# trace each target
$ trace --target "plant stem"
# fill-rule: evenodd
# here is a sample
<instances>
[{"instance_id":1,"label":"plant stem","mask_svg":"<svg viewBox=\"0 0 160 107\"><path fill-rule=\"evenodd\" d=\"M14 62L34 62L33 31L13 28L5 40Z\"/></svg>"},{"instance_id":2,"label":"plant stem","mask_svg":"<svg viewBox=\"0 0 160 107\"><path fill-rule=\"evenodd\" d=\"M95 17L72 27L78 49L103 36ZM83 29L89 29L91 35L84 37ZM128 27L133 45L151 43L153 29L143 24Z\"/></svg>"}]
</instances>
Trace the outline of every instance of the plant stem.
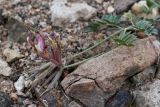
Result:
<instances>
[{"instance_id":1,"label":"plant stem","mask_svg":"<svg viewBox=\"0 0 160 107\"><path fill-rule=\"evenodd\" d=\"M76 63L64 66L63 68L65 69L77 66L89 60L97 57L103 54L103 53L96 55L92 57L85 59Z\"/></svg>"},{"instance_id":2,"label":"plant stem","mask_svg":"<svg viewBox=\"0 0 160 107\"><path fill-rule=\"evenodd\" d=\"M56 88L59 82L59 80L62 74L63 74L64 68L62 66L55 76L47 88L40 96L40 97L46 93L54 88Z\"/></svg>"},{"instance_id":3,"label":"plant stem","mask_svg":"<svg viewBox=\"0 0 160 107\"><path fill-rule=\"evenodd\" d=\"M79 53L72 56L72 57L66 59L72 59L83 54L83 53L87 52L92 49L93 49L103 43L107 40L108 40L114 36L122 31L122 29L121 29L117 31L108 37L107 37L101 41L90 47Z\"/></svg>"}]
</instances>

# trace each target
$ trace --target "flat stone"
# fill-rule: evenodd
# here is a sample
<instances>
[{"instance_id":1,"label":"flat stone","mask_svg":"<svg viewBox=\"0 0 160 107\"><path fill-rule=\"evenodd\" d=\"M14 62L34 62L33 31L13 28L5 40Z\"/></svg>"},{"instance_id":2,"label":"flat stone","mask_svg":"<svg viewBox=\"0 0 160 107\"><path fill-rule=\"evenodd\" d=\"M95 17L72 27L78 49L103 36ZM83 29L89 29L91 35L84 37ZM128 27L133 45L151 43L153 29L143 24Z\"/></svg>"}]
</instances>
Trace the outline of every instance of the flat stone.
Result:
<instances>
[{"instance_id":1,"label":"flat stone","mask_svg":"<svg viewBox=\"0 0 160 107\"><path fill-rule=\"evenodd\" d=\"M8 63L9 62L10 63L14 61L23 57L25 56L23 55L19 52L19 51L8 48L6 48L3 52L4 56L8 59L6 59Z\"/></svg>"},{"instance_id":2,"label":"flat stone","mask_svg":"<svg viewBox=\"0 0 160 107\"><path fill-rule=\"evenodd\" d=\"M116 93L116 92L124 83L126 79L142 71L146 68L153 64L156 60L157 59L157 55L155 51L155 47L158 53L159 51L160 53L160 47L159 42L153 37L148 38L142 39L137 41L134 46L131 47L123 46L118 47L96 58L92 59L81 65L72 73L66 76L64 79L61 83L62 87L64 88L66 93L70 96L78 100L88 107L104 107L107 100ZM152 43L149 41L152 40Z\"/></svg>"},{"instance_id":3,"label":"flat stone","mask_svg":"<svg viewBox=\"0 0 160 107\"><path fill-rule=\"evenodd\" d=\"M11 69L6 61L5 61L1 59L0 60L0 75L6 76L10 76L11 74Z\"/></svg>"},{"instance_id":4,"label":"flat stone","mask_svg":"<svg viewBox=\"0 0 160 107\"><path fill-rule=\"evenodd\" d=\"M96 9L88 5L87 3L83 2L69 2L66 0L54 0L51 5L50 9L52 16L51 21L52 19L53 25L58 26L64 26L64 24L72 23L75 22L80 19L83 20L87 20L91 18L95 13L96 15Z\"/></svg>"}]
</instances>

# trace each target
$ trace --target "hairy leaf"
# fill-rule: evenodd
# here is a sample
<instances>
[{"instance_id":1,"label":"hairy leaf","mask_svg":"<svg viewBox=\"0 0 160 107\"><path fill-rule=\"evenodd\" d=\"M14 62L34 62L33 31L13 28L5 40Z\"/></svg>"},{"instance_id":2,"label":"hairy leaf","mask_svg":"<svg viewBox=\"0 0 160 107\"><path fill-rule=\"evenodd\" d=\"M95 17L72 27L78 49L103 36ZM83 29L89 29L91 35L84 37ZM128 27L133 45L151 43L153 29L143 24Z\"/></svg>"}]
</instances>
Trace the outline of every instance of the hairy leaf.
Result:
<instances>
[{"instance_id":1,"label":"hairy leaf","mask_svg":"<svg viewBox=\"0 0 160 107\"><path fill-rule=\"evenodd\" d=\"M110 24L115 24L116 25L120 23L120 19L121 17L110 14L109 15L105 15L102 17L102 21L103 20Z\"/></svg>"},{"instance_id":2,"label":"hairy leaf","mask_svg":"<svg viewBox=\"0 0 160 107\"><path fill-rule=\"evenodd\" d=\"M92 22L86 27L85 28L85 32L89 32L96 31L100 29L106 28L108 26L114 26L120 23L120 17L115 15L109 14L104 16L100 19L98 20L96 20Z\"/></svg>"},{"instance_id":3,"label":"hairy leaf","mask_svg":"<svg viewBox=\"0 0 160 107\"><path fill-rule=\"evenodd\" d=\"M144 20L142 20L137 22L132 26L135 28L137 29L135 30L143 31L146 35L150 35L157 34L157 31L153 26L151 22Z\"/></svg>"},{"instance_id":4,"label":"hairy leaf","mask_svg":"<svg viewBox=\"0 0 160 107\"><path fill-rule=\"evenodd\" d=\"M136 40L137 39L135 35L134 35L129 32L125 33L126 32L121 32L120 35L114 38L115 42L119 44L119 45L132 46Z\"/></svg>"}]
</instances>

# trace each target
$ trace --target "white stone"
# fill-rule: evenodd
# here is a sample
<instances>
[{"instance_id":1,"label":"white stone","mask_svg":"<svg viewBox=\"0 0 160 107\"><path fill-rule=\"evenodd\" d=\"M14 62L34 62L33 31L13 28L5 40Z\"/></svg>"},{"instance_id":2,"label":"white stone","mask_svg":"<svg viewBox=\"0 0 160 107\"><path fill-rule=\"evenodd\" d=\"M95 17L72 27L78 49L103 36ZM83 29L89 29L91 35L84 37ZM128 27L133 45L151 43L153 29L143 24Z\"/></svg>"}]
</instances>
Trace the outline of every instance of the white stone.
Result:
<instances>
[{"instance_id":1,"label":"white stone","mask_svg":"<svg viewBox=\"0 0 160 107\"><path fill-rule=\"evenodd\" d=\"M68 3L67 0L54 0L52 3L52 4L50 8L52 16L52 19L51 19L53 23L53 25L58 26L64 26L64 24L71 23L77 21L79 19L87 20L93 16L96 12L96 9L88 5L88 4L84 2L80 3L82 2L73 2Z\"/></svg>"},{"instance_id":2,"label":"white stone","mask_svg":"<svg viewBox=\"0 0 160 107\"><path fill-rule=\"evenodd\" d=\"M14 5L15 5L21 2L21 0L13 0L12 3Z\"/></svg>"},{"instance_id":3,"label":"white stone","mask_svg":"<svg viewBox=\"0 0 160 107\"><path fill-rule=\"evenodd\" d=\"M10 76L11 74L11 69L7 63L8 62L3 61L5 60L0 59L0 75L6 76Z\"/></svg>"},{"instance_id":4,"label":"white stone","mask_svg":"<svg viewBox=\"0 0 160 107\"><path fill-rule=\"evenodd\" d=\"M23 90L25 86L25 77L24 76L20 76L18 80L14 83L14 85L17 91L17 93L21 93Z\"/></svg>"},{"instance_id":5,"label":"white stone","mask_svg":"<svg viewBox=\"0 0 160 107\"><path fill-rule=\"evenodd\" d=\"M104 0L95 0L96 2L100 4L103 3Z\"/></svg>"},{"instance_id":6,"label":"white stone","mask_svg":"<svg viewBox=\"0 0 160 107\"><path fill-rule=\"evenodd\" d=\"M47 23L45 22L40 22L39 25L43 27L47 27Z\"/></svg>"},{"instance_id":7,"label":"white stone","mask_svg":"<svg viewBox=\"0 0 160 107\"><path fill-rule=\"evenodd\" d=\"M136 105L137 103L136 107L159 107L160 105L160 81L158 78L156 81L155 79L153 83L150 83L146 84L139 89L135 90L133 93L136 99Z\"/></svg>"},{"instance_id":8,"label":"white stone","mask_svg":"<svg viewBox=\"0 0 160 107\"><path fill-rule=\"evenodd\" d=\"M34 104L30 104L32 105L28 105L28 107L38 107Z\"/></svg>"},{"instance_id":9,"label":"white stone","mask_svg":"<svg viewBox=\"0 0 160 107\"><path fill-rule=\"evenodd\" d=\"M112 7L114 6L109 6L107 9L108 14L109 13L112 13L116 10Z\"/></svg>"}]
</instances>

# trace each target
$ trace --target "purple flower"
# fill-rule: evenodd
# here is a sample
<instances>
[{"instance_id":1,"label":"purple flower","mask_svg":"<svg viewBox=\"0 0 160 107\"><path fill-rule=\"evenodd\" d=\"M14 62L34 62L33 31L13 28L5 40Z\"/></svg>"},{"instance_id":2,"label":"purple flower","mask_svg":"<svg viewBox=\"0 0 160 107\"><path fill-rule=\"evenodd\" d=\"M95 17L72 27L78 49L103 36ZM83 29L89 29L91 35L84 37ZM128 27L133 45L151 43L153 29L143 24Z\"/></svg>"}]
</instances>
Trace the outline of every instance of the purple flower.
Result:
<instances>
[{"instance_id":1,"label":"purple flower","mask_svg":"<svg viewBox=\"0 0 160 107\"><path fill-rule=\"evenodd\" d=\"M31 45L31 46L35 48L40 57L41 57L50 61L54 63L55 65L60 66L62 65L61 51L61 47L60 38L58 36L54 36L56 35L52 33L51 35L43 35L38 32L34 33L32 31L32 36L31 33L29 35L27 39L27 40Z\"/></svg>"},{"instance_id":2,"label":"purple flower","mask_svg":"<svg viewBox=\"0 0 160 107\"><path fill-rule=\"evenodd\" d=\"M43 52L45 48L45 45L44 38L38 33L35 34L37 40L37 44L35 44L35 47L37 51L41 53L42 52Z\"/></svg>"}]
</instances>

